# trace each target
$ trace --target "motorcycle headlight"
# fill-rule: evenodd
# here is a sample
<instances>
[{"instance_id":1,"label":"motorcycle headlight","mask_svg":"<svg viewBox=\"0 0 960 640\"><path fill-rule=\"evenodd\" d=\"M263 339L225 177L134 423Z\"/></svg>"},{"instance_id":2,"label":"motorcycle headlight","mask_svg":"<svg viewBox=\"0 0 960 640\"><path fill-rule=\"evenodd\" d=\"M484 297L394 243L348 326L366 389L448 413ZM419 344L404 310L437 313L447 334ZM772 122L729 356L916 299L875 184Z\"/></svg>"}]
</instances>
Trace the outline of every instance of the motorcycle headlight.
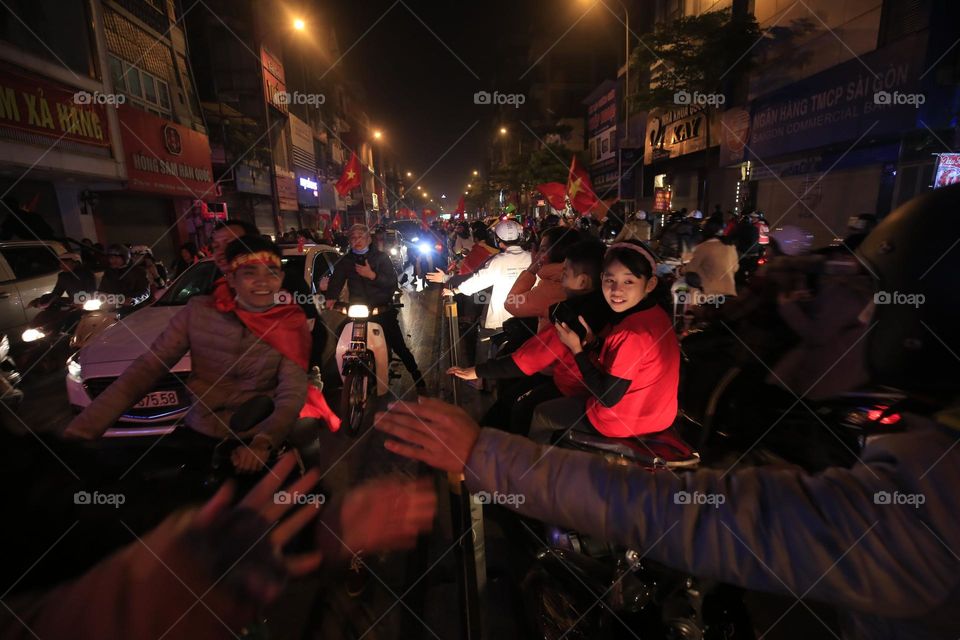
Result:
<instances>
[{"instance_id":1,"label":"motorcycle headlight","mask_svg":"<svg viewBox=\"0 0 960 640\"><path fill-rule=\"evenodd\" d=\"M420 251L423 253L427 253L431 252L431 245L428 243L421 243L419 246Z\"/></svg>"},{"instance_id":2,"label":"motorcycle headlight","mask_svg":"<svg viewBox=\"0 0 960 640\"><path fill-rule=\"evenodd\" d=\"M82 369L80 363L75 360L75 356L71 356L66 360L67 373L69 378L78 383L82 383Z\"/></svg>"},{"instance_id":3,"label":"motorcycle headlight","mask_svg":"<svg viewBox=\"0 0 960 640\"><path fill-rule=\"evenodd\" d=\"M398 251L396 247L392 247L390 250L390 254L393 256L397 256L398 255Z\"/></svg>"},{"instance_id":4,"label":"motorcycle headlight","mask_svg":"<svg viewBox=\"0 0 960 640\"><path fill-rule=\"evenodd\" d=\"M369 308L365 305L349 305L347 314L350 318L355 319L364 319L369 317Z\"/></svg>"},{"instance_id":5,"label":"motorcycle headlight","mask_svg":"<svg viewBox=\"0 0 960 640\"><path fill-rule=\"evenodd\" d=\"M96 311L101 309L102 305L102 301L96 298L92 298L85 301L83 305L83 311Z\"/></svg>"},{"instance_id":6,"label":"motorcycle headlight","mask_svg":"<svg viewBox=\"0 0 960 640\"><path fill-rule=\"evenodd\" d=\"M38 329L32 328L28 328L22 333L21 337L23 342L27 343L39 340L45 337L45 333Z\"/></svg>"}]
</instances>

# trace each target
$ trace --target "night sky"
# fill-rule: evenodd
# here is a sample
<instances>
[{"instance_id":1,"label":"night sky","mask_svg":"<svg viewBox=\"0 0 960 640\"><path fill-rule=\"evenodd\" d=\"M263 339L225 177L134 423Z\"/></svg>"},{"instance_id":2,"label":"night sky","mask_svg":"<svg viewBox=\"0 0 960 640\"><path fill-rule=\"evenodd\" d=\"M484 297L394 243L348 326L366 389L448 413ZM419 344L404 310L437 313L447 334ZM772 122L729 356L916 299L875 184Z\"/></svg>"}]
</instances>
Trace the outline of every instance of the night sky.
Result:
<instances>
[{"instance_id":1,"label":"night sky","mask_svg":"<svg viewBox=\"0 0 960 640\"><path fill-rule=\"evenodd\" d=\"M600 47L616 46L622 26L603 10L580 0L446 0L340 0L323 4L322 12L334 23L341 52L349 51L340 62L349 77L357 79L365 95L364 103L374 125L381 126L404 171L412 170L432 196L445 191L451 209L464 188L472 169L483 170L485 152L501 122L512 123L511 135L529 135L519 122L525 112L506 107L506 121L495 106L474 104L475 91L526 92L539 71L533 64L554 40L558 50L587 36ZM530 33L542 37L531 47Z\"/></svg>"}]
</instances>

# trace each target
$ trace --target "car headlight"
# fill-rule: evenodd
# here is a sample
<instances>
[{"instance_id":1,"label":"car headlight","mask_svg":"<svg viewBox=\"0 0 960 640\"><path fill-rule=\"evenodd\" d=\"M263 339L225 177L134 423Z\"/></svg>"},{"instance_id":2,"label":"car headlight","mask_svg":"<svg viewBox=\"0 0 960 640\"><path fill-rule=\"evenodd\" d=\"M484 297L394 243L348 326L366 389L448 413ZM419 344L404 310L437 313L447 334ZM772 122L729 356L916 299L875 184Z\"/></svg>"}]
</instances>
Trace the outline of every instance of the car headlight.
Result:
<instances>
[{"instance_id":1,"label":"car headlight","mask_svg":"<svg viewBox=\"0 0 960 640\"><path fill-rule=\"evenodd\" d=\"M97 298L92 298L85 301L83 305L83 311L96 311L101 309L102 305L102 301Z\"/></svg>"},{"instance_id":2,"label":"car headlight","mask_svg":"<svg viewBox=\"0 0 960 640\"><path fill-rule=\"evenodd\" d=\"M369 308L365 305L349 305L347 314L350 318L355 319L364 319L369 317Z\"/></svg>"},{"instance_id":3,"label":"car headlight","mask_svg":"<svg viewBox=\"0 0 960 640\"><path fill-rule=\"evenodd\" d=\"M396 247L392 247L390 250L390 254L393 256L397 256L398 255L398 251Z\"/></svg>"},{"instance_id":4,"label":"car headlight","mask_svg":"<svg viewBox=\"0 0 960 640\"><path fill-rule=\"evenodd\" d=\"M78 383L82 383L82 369L80 363L76 361L75 356L71 356L66 360L67 374L70 379Z\"/></svg>"},{"instance_id":5,"label":"car headlight","mask_svg":"<svg viewBox=\"0 0 960 640\"><path fill-rule=\"evenodd\" d=\"M419 246L420 251L423 253L430 253L432 248L429 243L421 243Z\"/></svg>"},{"instance_id":6,"label":"car headlight","mask_svg":"<svg viewBox=\"0 0 960 640\"><path fill-rule=\"evenodd\" d=\"M21 337L23 342L33 342L44 338L46 334L42 331L38 329L32 328L28 328L22 333Z\"/></svg>"},{"instance_id":7,"label":"car headlight","mask_svg":"<svg viewBox=\"0 0 960 640\"><path fill-rule=\"evenodd\" d=\"M413 237L411 241L415 243L419 241L419 238L417 237Z\"/></svg>"}]
</instances>

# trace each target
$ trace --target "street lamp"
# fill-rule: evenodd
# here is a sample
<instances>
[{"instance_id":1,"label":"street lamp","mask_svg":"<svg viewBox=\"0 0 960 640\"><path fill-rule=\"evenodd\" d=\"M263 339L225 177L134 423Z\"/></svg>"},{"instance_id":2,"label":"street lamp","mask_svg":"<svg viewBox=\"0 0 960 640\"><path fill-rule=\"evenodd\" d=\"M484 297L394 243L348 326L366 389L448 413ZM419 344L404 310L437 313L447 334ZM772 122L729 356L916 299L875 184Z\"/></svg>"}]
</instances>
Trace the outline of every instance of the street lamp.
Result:
<instances>
[{"instance_id":1,"label":"street lamp","mask_svg":"<svg viewBox=\"0 0 960 640\"><path fill-rule=\"evenodd\" d=\"M467 186L468 189L472 188L472 184L470 183L468 183Z\"/></svg>"},{"instance_id":2,"label":"street lamp","mask_svg":"<svg viewBox=\"0 0 960 640\"><path fill-rule=\"evenodd\" d=\"M472 172L473 176L478 176L479 174L477 170L473 170Z\"/></svg>"},{"instance_id":3,"label":"street lamp","mask_svg":"<svg viewBox=\"0 0 960 640\"><path fill-rule=\"evenodd\" d=\"M417 190L422 191L422 186L418 185L416 186Z\"/></svg>"},{"instance_id":4,"label":"street lamp","mask_svg":"<svg viewBox=\"0 0 960 640\"><path fill-rule=\"evenodd\" d=\"M500 127L499 131L500 135L506 135L507 133L507 128L505 127Z\"/></svg>"},{"instance_id":5,"label":"street lamp","mask_svg":"<svg viewBox=\"0 0 960 640\"><path fill-rule=\"evenodd\" d=\"M406 177L410 178L413 175L411 171L407 171L406 173Z\"/></svg>"},{"instance_id":6,"label":"street lamp","mask_svg":"<svg viewBox=\"0 0 960 640\"><path fill-rule=\"evenodd\" d=\"M373 132L373 138L377 140L381 140L383 136L383 135L382 131L378 129Z\"/></svg>"},{"instance_id":7,"label":"street lamp","mask_svg":"<svg viewBox=\"0 0 960 640\"><path fill-rule=\"evenodd\" d=\"M293 20L293 28L298 31L304 31L306 27L305 21L301 18L297 18Z\"/></svg>"}]
</instances>

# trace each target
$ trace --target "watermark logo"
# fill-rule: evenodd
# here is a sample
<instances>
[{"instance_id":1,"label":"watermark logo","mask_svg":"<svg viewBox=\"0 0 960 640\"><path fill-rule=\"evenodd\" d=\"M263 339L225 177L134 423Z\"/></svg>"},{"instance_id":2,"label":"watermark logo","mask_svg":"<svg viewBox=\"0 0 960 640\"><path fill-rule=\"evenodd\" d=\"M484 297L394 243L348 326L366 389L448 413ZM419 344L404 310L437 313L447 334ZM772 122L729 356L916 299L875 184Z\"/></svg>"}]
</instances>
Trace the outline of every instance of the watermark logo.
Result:
<instances>
[{"instance_id":1,"label":"watermark logo","mask_svg":"<svg viewBox=\"0 0 960 640\"><path fill-rule=\"evenodd\" d=\"M490 303L490 293L485 290L473 294L472 298L475 303L482 305Z\"/></svg>"},{"instance_id":2,"label":"watermark logo","mask_svg":"<svg viewBox=\"0 0 960 640\"><path fill-rule=\"evenodd\" d=\"M276 99L279 104L294 105L305 105L315 107L325 104L325 95L317 93L302 93L298 91L291 92L277 92Z\"/></svg>"},{"instance_id":3,"label":"watermark logo","mask_svg":"<svg viewBox=\"0 0 960 640\"><path fill-rule=\"evenodd\" d=\"M322 306L325 302L325 297L322 293L310 294L306 294L302 292L290 292L282 290L274 294L274 303L279 305L294 304L302 306Z\"/></svg>"},{"instance_id":4,"label":"watermark logo","mask_svg":"<svg viewBox=\"0 0 960 640\"><path fill-rule=\"evenodd\" d=\"M89 307L94 307L98 308L102 306L118 307L124 305L126 301L126 297L121 294L108 294L97 292L91 292L81 291L74 294L73 300L74 304Z\"/></svg>"},{"instance_id":5,"label":"watermark logo","mask_svg":"<svg viewBox=\"0 0 960 640\"><path fill-rule=\"evenodd\" d=\"M725 104L726 98L724 94L720 93L702 93L697 91L691 92L685 90L681 90L674 93L674 103L680 105L719 106Z\"/></svg>"},{"instance_id":6,"label":"watermark logo","mask_svg":"<svg viewBox=\"0 0 960 640\"><path fill-rule=\"evenodd\" d=\"M497 91L492 92L482 91L478 91L474 93L474 103L478 105L511 105L518 108L526 102L526 98L524 94L516 93L511 94L501 93Z\"/></svg>"},{"instance_id":7,"label":"watermark logo","mask_svg":"<svg viewBox=\"0 0 960 640\"><path fill-rule=\"evenodd\" d=\"M274 503L280 505L308 505L319 506L325 504L326 498L324 494L280 491L274 493Z\"/></svg>"},{"instance_id":8,"label":"watermark logo","mask_svg":"<svg viewBox=\"0 0 960 640\"><path fill-rule=\"evenodd\" d=\"M892 292L882 291L877 291L874 296L874 305L905 305L917 308L925 303L925 294L909 294L896 291Z\"/></svg>"},{"instance_id":9,"label":"watermark logo","mask_svg":"<svg viewBox=\"0 0 960 640\"><path fill-rule=\"evenodd\" d=\"M726 498L724 494L714 493L705 493L697 491L690 492L686 491L679 491L674 494L674 504L681 505L712 506L717 509L726 502Z\"/></svg>"},{"instance_id":10,"label":"watermark logo","mask_svg":"<svg viewBox=\"0 0 960 640\"><path fill-rule=\"evenodd\" d=\"M80 105L111 105L116 106L125 104L126 98L125 94L103 93L98 91L92 92L93 93L82 90L73 94L73 103Z\"/></svg>"},{"instance_id":11,"label":"watermark logo","mask_svg":"<svg viewBox=\"0 0 960 640\"><path fill-rule=\"evenodd\" d=\"M691 290L687 291L674 291L674 301L676 305L695 306L711 306L718 307L726 302L726 297L722 294L706 294L699 290Z\"/></svg>"},{"instance_id":12,"label":"watermark logo","mask_svg":"<svg viewBox=\"0 0 960 640\"><path fill-rule=\"evenodd\" d=\"M925 95L921 93L904 93L897 91L890 92L886 91L879 91L874 94L874 103L878 105L888 105L892 106L909 105L916 108L925 103Z\"/></svg>"},{"instance_id":13,"label":"watermark logo","mask_svg":"<svg viewBox=\"0 0 960 640\"><path fill-rule=\"evenodd\" d=\"M918 508L925 503L926 499L924 494L920 493L902 493L898 491L891 492L885 491L879 491L874 493L874 503L878 505L903 505Z\"/></svg>"},{"instance_id":14,"label":"watermark logo","mask_svg":"<svg viewBox=\"0 0 960 640\"><path fill-rule=\"evenodd\" d=\"M74 505L96 506L109 505L118 508L125 503L126 499L125 495L121 493L102 493L98 491L91 492L83 491L74 492Z\"/></svg>"},{"instance_id":15,"label":"watermark logo","mask_svg":"<svg viewBox=\"0 0 960 640\"><path fill-rule=\"evenodd\" d=\"M501 493L497 491L490 493L485 491L481 491L473 495L474 502L481 505L496 505L518 507L525 503L525 495L519 494Z\"/></svg>"}]
</instances>

